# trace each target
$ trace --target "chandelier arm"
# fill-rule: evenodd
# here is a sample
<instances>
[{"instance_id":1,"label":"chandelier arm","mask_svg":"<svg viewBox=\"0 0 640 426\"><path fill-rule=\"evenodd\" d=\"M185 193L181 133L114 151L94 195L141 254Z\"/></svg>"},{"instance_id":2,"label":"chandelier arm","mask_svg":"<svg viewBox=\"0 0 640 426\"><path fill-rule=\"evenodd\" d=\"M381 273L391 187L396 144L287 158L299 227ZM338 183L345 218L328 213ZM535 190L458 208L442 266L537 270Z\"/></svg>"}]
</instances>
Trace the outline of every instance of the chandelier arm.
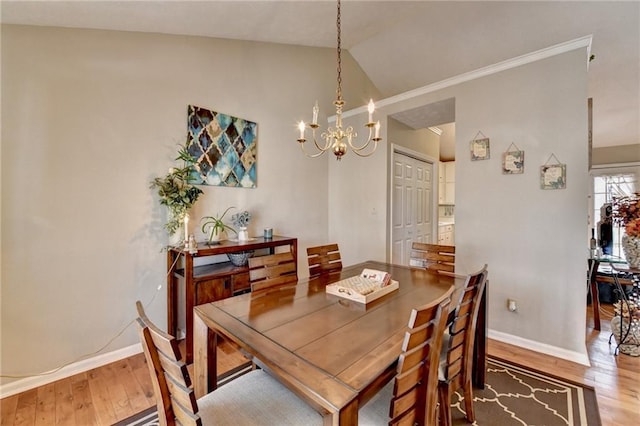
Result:
<instances>
[{"instance_id":1,"label":"chandelier arm","mask_svg":"<svg viewBox=\"0 0 640 426\"><path fill-rule=\"evenodd\" d=\"M351 139L353 138L357 138L357 133L353 132L353 130L352 126L349 126L346 130L347 134L352 134L352 136L353 137L348 139L348 143L351 149L356 152L361 151L367 148L372 140L375 140L372 138L373 134L373 127L369 126L369 135L367 141L362 145L358 147L353 144Z\"/></svg>"},{"instance_id":2,"label":"chandelier arm","mask_svg":"<svg viewBox=\"0 0 640 426\"><path fill-rule=\"evenodd\" d=\"M368 146L371 141L368 141L366 145L359 149L354 149L352 146L352 150L355 155L362 157L368 157L372 155L376 150L377 148L378 140L374 139L372 139L374 143L372 150L366 154L362 154L360 151Z\"/></svg>"},{"instance_id":3,"label":"chandelier arm","mask_svg":"<svg viewBox=\"0 0 640 426\"><path fill-rule=\"evenodd\" d=\"M325 150L320 150L319 152L312 154L308 153L305 148L303 143L301 143L299 144L304 155L310 158L316 158L322 155L327 151Z\"/></svg>"}]
</instances>

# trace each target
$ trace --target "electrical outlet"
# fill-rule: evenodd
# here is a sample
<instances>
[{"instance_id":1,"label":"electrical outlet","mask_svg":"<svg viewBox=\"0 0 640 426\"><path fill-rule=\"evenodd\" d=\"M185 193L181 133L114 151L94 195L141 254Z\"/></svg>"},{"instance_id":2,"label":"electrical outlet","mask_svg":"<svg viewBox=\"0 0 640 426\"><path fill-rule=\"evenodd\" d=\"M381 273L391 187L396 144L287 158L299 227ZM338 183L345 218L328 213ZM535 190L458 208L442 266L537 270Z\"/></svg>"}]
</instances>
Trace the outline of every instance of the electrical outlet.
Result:
<instances>
[{"instance_id":1,"label":"electrical outlet","mask_svg":"<svg viewBox=\"0 0 640 426\"><path fill-rule=\"evenodd\" d=\"M507 307L510 312L517 312L517 303L516 301L512 299L508 299L507 302Z\"/></svg>"}]
</instances>

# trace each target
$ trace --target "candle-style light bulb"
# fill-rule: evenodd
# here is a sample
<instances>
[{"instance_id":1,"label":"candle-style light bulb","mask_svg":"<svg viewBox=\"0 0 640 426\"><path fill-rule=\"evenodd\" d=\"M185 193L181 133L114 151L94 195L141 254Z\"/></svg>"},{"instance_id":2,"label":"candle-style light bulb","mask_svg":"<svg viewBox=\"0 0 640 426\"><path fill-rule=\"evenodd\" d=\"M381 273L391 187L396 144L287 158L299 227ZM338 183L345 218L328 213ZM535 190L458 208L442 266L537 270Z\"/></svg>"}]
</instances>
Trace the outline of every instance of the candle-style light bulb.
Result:
<instances>
[{"instance_id":1,"label":"candle-style light bulb","mask_svg":"<svg viewBox=\"0 0 640 426\"><path fill-rule=\"evenodd\" d=\"M298 124L298 128L300 132L300 139L304 139L305 123L302 121L301 120Z\"/></svg>"},{"instance_id":2,"label":"candle-style light bulb","mask_svg":"<svg viewBox=\"0 0 640 426\"><path fill-rule=\"evenodd\" d=\"M315 104L312 111L313 111L312 118L312 124L317 124L319 110L318 101L316 100Z\"/></svg>"},{"instance_id":3,"label":"candle-style light bulb","mask_svg":"<svg viewBox=\"0 0 640 426\"><path fill-rule=\"evenodd\" d=\"M187 214L185 214L184 219L184 225L185 241L188 241L189 237L188 226L189 219L189 215Z\"/></svg>"},{"instance_id":4,"label":"candle-style light bulb","mask_svg":"<svg viewBox=\"0 0 640 426\"><path fill-rule=\"evenodd\" d=\"M372 99L371 98L368 104L368 111L369 115L368 118L368 122L371 123L372 121L372 116L375 109L375 107L374 103Z\"/></svg>"},{"instance_id":5,"label":"candle-style light bulb","mask_svg":"<svg viewBox=\"0 0 640 426\"><path fill-rule=\"evenodd\" d=\"M380 124L380 123L378 120L375 125L375 136L374 136L376 139L379 138Z\"/></svg>"}]
</instances>

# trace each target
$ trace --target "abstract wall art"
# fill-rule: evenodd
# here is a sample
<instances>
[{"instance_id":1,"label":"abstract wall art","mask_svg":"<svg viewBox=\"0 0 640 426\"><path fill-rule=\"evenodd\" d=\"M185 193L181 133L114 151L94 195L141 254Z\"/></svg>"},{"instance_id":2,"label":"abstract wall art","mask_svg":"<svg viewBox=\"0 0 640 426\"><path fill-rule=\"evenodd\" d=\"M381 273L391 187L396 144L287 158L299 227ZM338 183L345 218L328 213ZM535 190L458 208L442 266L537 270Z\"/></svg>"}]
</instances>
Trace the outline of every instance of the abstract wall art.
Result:
<instances>
[{"instance_id":1,"label":"abstract wall art","mask_svg":"<svg viewBox=\"0 0 640 426\"><path fill-rule=\"evenodd\" d=\"M256 188L257 144L257 123L197 106L188 105L188 123L187 150L194 160L197 173L193 182L197 184L220 186L252 188Z\"/></svg>"}]
</instances>

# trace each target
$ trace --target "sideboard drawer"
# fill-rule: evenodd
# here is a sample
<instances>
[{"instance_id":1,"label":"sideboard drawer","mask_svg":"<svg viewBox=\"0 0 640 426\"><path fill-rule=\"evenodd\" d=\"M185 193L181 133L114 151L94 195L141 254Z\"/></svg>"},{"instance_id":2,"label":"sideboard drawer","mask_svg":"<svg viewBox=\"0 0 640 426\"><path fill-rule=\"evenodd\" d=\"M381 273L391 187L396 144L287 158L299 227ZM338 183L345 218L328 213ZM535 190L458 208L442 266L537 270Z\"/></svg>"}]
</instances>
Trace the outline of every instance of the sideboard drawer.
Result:
<instances>
[{"instance_id":1,"label":"sideboard drawer","mask_svg":"<svg viewBox=\"0 0 640 426\"><path fill-rule=\"evenodd\" d=\"M211 302L233 296L232 283L232 277L222 277L208 280L198 281L194 283L195 287L195 297L194 304L197 305Z\"/></svg>"},{"instance_id":2,"label":"sideboard drawer","mask_svg":"<svg viewBox=\"0 0 640 426\"><path fill-rule=\"evenodd\" d=\"M251 289L249 277L249 272L244 272L246 273L241 273L233 275L232 279L233 283L233 294L235 295L247 292Z\"/></svg>"}]
</instances>

